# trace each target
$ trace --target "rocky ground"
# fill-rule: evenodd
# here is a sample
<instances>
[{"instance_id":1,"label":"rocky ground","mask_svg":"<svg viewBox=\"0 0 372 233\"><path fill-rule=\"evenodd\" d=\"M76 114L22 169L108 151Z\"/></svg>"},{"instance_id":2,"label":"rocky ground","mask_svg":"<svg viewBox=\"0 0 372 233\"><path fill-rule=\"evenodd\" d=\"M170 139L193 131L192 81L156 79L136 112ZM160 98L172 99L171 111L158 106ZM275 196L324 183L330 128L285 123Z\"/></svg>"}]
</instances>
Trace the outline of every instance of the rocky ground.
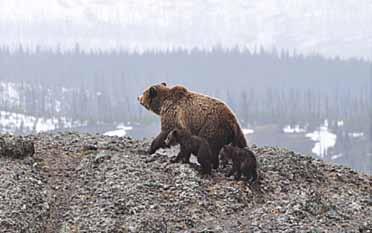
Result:
<instances>
[{"instance_id":1,"label":"rocky ground","mask_svg":"<svg viewBox=\"0 0 372 233\"><path fill-rule=\"evenodd\" d=\"M35 154L22 159L4 156L0 156L0 232L44 232L49 233L80 232L372 232L372 177L357 173L348 168L326 164L321 161L278 148L253 148L257 155L259 166L259 182L254 185L224 177L227 170L221 168L208 177L203 177L198 174L195 165L169 163L170 157L176 155L178 148L162 150L152 155L145 154L150 142L130 139L86 134L64 133L62 134L42 134L25 137L35 142Z\"/></svg>"}]
</instances>

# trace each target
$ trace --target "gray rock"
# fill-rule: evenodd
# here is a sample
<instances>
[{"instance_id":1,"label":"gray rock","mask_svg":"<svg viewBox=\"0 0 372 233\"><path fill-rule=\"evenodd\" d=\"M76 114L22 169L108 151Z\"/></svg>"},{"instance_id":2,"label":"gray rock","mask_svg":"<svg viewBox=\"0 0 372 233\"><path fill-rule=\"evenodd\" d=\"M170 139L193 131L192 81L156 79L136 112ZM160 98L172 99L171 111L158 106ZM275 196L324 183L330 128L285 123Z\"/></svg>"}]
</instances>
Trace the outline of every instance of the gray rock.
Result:
<instances>
[{"instance_id":1,"label":"gray rock","mask_svg":"<svg viewBox=\"0 0 372 233\"><path fill-rule=\"evenodd\" d=\"M230 167L214 170L211 176L201 176L197 170L198 164L188 164L170 163L169 159L178 153L178 147L162 150L152 155L146 153L150 140L136 140L126 137L110 137L97 135L70 133L29 135L23 139L35 142L36 154L28 159L17 160L7 157L0 156L0 232L206 232L369 232L372 225L371 186L372 178L340 166L334 166L278 147L251 147L257 155L259 166L259 181L252 186L243 181L227 180L224 175ZM94 148L86 148L93 144Z\"/></svg>"}]
</instances>

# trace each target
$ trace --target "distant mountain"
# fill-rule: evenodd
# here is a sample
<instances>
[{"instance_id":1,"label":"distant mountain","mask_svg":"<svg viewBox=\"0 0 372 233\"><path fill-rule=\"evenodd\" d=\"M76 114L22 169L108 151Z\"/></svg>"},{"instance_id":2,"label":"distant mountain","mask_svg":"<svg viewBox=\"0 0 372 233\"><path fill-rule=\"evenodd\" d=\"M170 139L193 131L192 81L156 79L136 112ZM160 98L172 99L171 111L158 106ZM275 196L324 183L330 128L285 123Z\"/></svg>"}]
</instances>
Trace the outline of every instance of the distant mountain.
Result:
<instances>
[{"instance_id":1,"label":"distant mountain","mask_svg":"<svg viewBox=\"0 0 372 233\"><path fill-rule=\"evenodd\" d=\"M40 0L36 1L18 0L16 1L0 1L0 44L9 44L15 46L20 43L33 47L37 44L49 47L74 48L77 42L82 49L109 49L118 48L134 50L159 49L171 49L175 47L182 47L186 48L199 47L208 49L217 45L225 47L257 48L261 45L267 49L275 47L279 49L283 48L301 53L319 53L326 56L355 57L372 58L372 1L368 0L353 1L349 0L325 0L299 1L295 0L225 1L210 0L206 1L194 0L189 1L151 0L104 1L96 0Z\"/></svg>"}]
</instances>

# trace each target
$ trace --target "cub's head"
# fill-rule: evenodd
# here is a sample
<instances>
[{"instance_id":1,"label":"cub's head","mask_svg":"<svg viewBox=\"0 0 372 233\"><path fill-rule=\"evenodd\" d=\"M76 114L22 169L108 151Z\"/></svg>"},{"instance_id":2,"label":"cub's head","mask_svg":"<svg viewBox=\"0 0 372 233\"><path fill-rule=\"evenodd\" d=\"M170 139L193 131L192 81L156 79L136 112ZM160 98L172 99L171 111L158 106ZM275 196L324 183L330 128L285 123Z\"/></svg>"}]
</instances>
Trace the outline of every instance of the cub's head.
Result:
<instances>
[{"instance_id":1,"label":"cub's head","mask_svg":"<svg viewBox=\"0 0 372 233\"><path fill-rule=\"evenodd\" d=\"M170 132L165 140L166 147L167 146L173 146L177 144L178 143L179 133L180 135L180 131L179 129L175 129Z\"/></svg>"},{"instance_id":2,"label":"cub's head","mask_svg":"<svg viewBox=\"0 0 372 233\"><path fill-rule=\"evenodd\" d=\"M162 103L165 97L167 96L170 89L167 87L166 83L162 83L160 84L151 86L143 92L143 95L137 98L141 105L142 105L147 109L159 115L160 113Z\"/></svg>"},{"instance_id":3,"label":"cub's head","mask_svg":"<svg viewBox=\"0 0 372 233\"><path fill-rule=\"evenodd\" d=\"M226 145L224 145L220 151L220 159L224 165L225 162L226 164L229 159L230 161L232 157L234 152L234 147L230 144Z\"/></svg>"},{"instance_id":4,"label":"cub's head","mask_svg":"<svg viewBox=\"0 0 372 233\"><path fill-rule=\"evenodd\" d=\"M137 98L141 105L142 105L147 109L159 115L161 110L161 108L165 100L172 101L176 101L186 95L187 91L187 89L181 86L174 86L173 88L169 88L163 81L163 83L151 86L143 92L143 95Z\"/></svg>"}]
</instances>

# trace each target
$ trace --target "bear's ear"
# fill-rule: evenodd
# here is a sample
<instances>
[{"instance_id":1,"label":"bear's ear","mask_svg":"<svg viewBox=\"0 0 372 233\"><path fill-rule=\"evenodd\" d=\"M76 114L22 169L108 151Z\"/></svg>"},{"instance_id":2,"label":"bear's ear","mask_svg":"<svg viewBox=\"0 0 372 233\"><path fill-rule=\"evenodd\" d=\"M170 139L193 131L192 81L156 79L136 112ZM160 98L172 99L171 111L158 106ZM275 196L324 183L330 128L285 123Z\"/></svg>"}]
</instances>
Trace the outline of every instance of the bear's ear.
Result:
<instances>
[{"instance_id":1,"label":"bear's ear","mask_svg":"<svg viewBox=\"0 0 372 233\"><path fill-rule=\"evenodd\" d=\"M164 82L162 82L161 85L166 86L168 85Z\"/></svg>"},{"instance_id":2,"label":"bear's ear","mask_svg":"<svg viewBox=\"0 0 372 233\"><path fill-rule=\"evenodd\" d=\"M155 88L156 87L150 87L149 91L149 95L151 99L152 98L156 97L157 93L157 92Z\"/></svg>"}]
</instances>

